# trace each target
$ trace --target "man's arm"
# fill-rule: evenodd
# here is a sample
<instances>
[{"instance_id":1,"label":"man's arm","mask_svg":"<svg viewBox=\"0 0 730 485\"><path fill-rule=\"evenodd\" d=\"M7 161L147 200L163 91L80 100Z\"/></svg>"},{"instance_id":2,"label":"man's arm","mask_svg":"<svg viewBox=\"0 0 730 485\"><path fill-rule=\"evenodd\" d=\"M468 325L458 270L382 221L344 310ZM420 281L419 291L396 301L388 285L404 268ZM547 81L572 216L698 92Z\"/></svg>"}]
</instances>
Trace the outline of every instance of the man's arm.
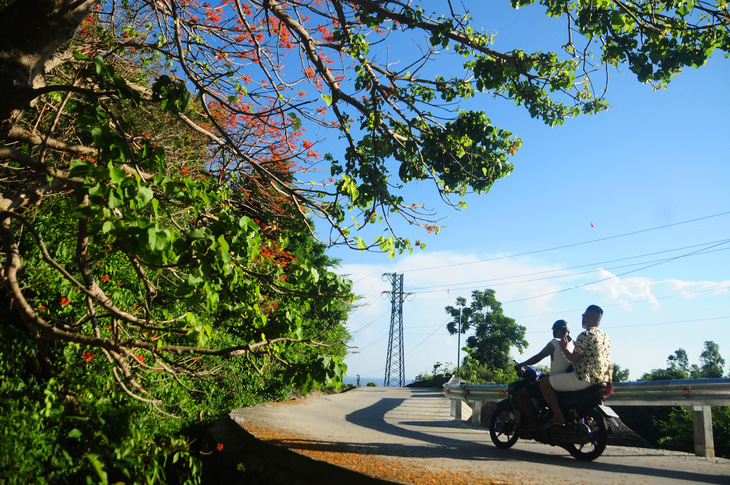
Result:
<instances>
[{"instance_id":1,"label":"man's arm","mask_svg":"<svg viewBox=\"0 0 730 485\"><path fill-rule=\"evenodd\" d=\"M571 363L575 364L582 358L582 354L577 350L578 346L578 342L576 340L576 345L572 353L568 348L568 341L565 336L560 343L562 351L565 356Z\"/></svg>"}]
</instances>

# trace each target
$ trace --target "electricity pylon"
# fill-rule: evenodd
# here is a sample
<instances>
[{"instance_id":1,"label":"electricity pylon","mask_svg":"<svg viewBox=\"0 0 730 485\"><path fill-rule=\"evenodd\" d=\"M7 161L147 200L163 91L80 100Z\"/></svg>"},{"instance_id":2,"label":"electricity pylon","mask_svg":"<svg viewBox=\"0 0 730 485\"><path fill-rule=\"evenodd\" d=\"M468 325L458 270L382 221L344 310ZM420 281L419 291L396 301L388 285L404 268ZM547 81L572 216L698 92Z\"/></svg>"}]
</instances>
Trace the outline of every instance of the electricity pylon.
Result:
<instances>
[{"instance_id":1,"label":"electricity pylon","mask_svg":"<svg viewBox=\"0 0 730 485\"><path fill-rule=\"evenodd\" d=\"M403 328L403 303L405 299L411 293L403 293L403 274L386 274L382 275L392 281L392 291L382 293L389 296L392 304L390 328L384 383L384 387L405 387L405 381L404 349Z\"/></svg>"}]
</instances>

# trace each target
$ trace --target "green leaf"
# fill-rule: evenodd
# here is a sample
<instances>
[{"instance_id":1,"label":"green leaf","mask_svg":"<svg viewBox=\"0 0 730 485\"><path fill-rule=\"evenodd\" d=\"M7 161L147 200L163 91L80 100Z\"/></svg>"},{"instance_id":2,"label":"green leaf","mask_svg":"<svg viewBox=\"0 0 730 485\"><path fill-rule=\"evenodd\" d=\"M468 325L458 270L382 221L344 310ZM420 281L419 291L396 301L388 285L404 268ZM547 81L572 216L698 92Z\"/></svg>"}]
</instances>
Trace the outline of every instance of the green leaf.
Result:
<instances>
[{"instance_id":1,"label":"green leaf","mask_svg":"<svg viewBox=\"0 0 730 485\"><path fill-rule=\"evenodd\" d=\"M77 51L74 51L73 55L76 60L86 60L86 61L91 59L90 57L81 53Z\"/></svg>"},{"instance_id":2,"label":"green leaf","mask_svg":"<svg viewBox=\"0 0 730 485\"><path fill-rule=\"evenodd\" d=\"M152 190L146 187L140 187L136 196L134 199L138 209L141 209L147 206L152 199L154 195Z\"/></svg>"},{"instance_id":3,"label":"green leaf","mask_svg":"<svg viewBox=\"0 0 730 485\"><path fill-rule=\"evenodd\" d=\"M329 106L330 106L332 101L332 97L329 95L323 94L322 93L320 97L324 100L328 107Z\"/></svg>"},{"instance_id":4,"label":"green leaf","mask_svg":"<svg viewBox=\"0 0 730 485\"><path fill-rule=\"evenodd\" d=\"M123 205L123 198L119 197L116 191L112 190L109 195L108 207L111 209L114 209L122 205Z\"/></svg>"},{"instance_id":5,"label":"green leaf","mask_svg":"<svg viewBox=\"0 0 730 485\"><path fill-rule=\"evenodd\" d=\"M94 454L90 454L86 456L92 464L99 477L101 485L108 485L108 478L107 474L103 469L103 464Z\"/></svg>"},{"instance_id":6,"label":"green leaf","mask_svg":"<svg viewBox=\"0 0 730 485\"><path fill-rule=\"evenodd\" d=\"M192 273L190 274L189 274L187 278L187 282L189 285L194 287L199 285L203 280L203 279L202 275L195 275Z\"/></svg>"},{"instance_id":7,"label":"green leaf","mask_svg":"<svg viewBox=\"0 0 730 485\"><path fill-rule=\"evenodd\" d=\"M300 129L302 122L300 118L294 113L288 113L289 117L292 119L293 123L292 125L292 129L296 131Z\"/></svg>"},{"instance_id":8,"label":"green leaf","mask_svg":"<svg viewBox=\"0 0 730 485\"><path fill-rule=\"evenodd\" d=\"M114 184L118 184L124 180L127 176L127 172L120 167L115 167L110 164L109 170L109 174L111 179Z\"/></svg>"},{"instance_id":9,"label":"green leaf","mask_svg":"<svg viewBox=\"0 0 730 485\"><path fill-rule=\"evenodd\" d=\"M81 437L82 436L82 432L77 428L74 428L69 432L67 436L70 438L77 439Z\"/></svg>"},{"instance_id":10,"label":"green leaf","mask_svg":"<svg viewBox=\"0 0 730 485\"><path fill-rule=\"evenodd\" d=\"M96 73L101 75L104 71L106 67L103 60L100 56L97 56L93 61L95 65Z\"/></svg>"},{"instance_id":11,"label":"green leaf","mask_svg":"<svg viewBox=\"0 0 730 485\"><path fill-rule=\"evenodd\" d=\"M203 239L207 236L204 229L194 229L188 233L188 237L191 239L196 240Z\"/></svg>"},{"instance_id":12,"label":"green leaf","mask_svg":"<svg viewBox=\"0 0 730 485\"><path fill-rule=\"evenodd\" d=\"M96 184L90 187L88 191L90 196L92 196L103 195L105 187L103 187L100 183L96 183Z\"/></svg>"},{"instance_id":13,"label":"green leaf","mask_svg":"<svg viewBox=\"0 0 730 485\"><path fill-rule=\"evenodd\" d=\"M217 240L218 243L221 251L226 254L230 251L230 247L228 243L225 239L224 235L220 235Z\"/></svg>"},{"instance_id":14,"label":"green leaf","mask_svg":"<svg viewBox=\"0 0 730 485\"><path fill-rule=\"evenodd\" d=\"M84 161L76 160L71 166L69 172L69 177L77 177L82 178L88 175L92 171L94 167L94 163Z\"/></svg>"},{"instance_id":15,"label":"green leaf","mask_svg":"<svg viewBox=\"0 0 730 485\"><path fill-rule=\"evenodd\" d=\"M160 230L155 226L148 228L148 241L150 249L158 251L163 250L169 245L170 241L170 232L167 230Z\"/></svg>"}]
</instances>

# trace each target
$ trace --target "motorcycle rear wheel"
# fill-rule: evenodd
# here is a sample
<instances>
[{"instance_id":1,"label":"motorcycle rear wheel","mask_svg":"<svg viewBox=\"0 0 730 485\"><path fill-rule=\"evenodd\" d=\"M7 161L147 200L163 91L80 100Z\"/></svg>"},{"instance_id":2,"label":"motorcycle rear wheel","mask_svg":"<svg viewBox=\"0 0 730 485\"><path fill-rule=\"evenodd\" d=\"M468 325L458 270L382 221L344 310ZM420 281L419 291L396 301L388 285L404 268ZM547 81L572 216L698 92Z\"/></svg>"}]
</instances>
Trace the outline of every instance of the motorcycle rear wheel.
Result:
<instances>
[{"instance_id":1,"label":"motorcycle rear wheel","mask_svg":"<svg viewBox=\"0 0 730 485\"><path fill-rule=\"evenodd\" d=\"M591 461L599 457L605 450L608 438L608 430L604 416L597 410L593 409L584 416L579 422L588 425L591 436L591 441L582 445L578 444L568 444L566 447L567 451L576 459L582 461Z\"/></svg>"},{"instance_id":2,"label":"motorcycle rear wheel","mask_svg":"<svg viewBox=\"0 0 730 485\"><path fill-rule=\"evenodd\" d=\"M518 427L514 410L509 402L503 400L497 407L490 418L489 429L491 439L497 448L502 449L507 449L513 446L518 441Z\"/></svg>"}]
</instances>

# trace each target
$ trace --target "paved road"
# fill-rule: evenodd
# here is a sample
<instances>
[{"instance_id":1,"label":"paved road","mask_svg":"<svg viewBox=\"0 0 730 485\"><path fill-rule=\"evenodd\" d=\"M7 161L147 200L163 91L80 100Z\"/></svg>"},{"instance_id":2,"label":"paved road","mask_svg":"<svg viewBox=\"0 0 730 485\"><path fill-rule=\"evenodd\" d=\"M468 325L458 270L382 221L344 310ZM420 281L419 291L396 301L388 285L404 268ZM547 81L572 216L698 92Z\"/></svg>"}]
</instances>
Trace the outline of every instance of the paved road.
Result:
<instances>
[{"instance_id":1,"label":"paved road","mask_svg":"<svg viewBox=\"0 0 730 485\"><path fill-rule=\"evenodd\" d=\"M609 446L601 457L590 463L577 462L564 449L522 440L509 450L500 450L493 446L485 429L472 427L450 417L450 402L436 389L380 388L361 387L341 394L311 397L288 404L267 404L232 411L231 417L245 428L251 424L293 432L312 441L340 443L376 457L386 457L421 469L438 470L457 470L512 483L665 484L687 484L691 483L730 484L730 460L701 458L690 454L649 449Z\"/></svg>"}]
</instances>

